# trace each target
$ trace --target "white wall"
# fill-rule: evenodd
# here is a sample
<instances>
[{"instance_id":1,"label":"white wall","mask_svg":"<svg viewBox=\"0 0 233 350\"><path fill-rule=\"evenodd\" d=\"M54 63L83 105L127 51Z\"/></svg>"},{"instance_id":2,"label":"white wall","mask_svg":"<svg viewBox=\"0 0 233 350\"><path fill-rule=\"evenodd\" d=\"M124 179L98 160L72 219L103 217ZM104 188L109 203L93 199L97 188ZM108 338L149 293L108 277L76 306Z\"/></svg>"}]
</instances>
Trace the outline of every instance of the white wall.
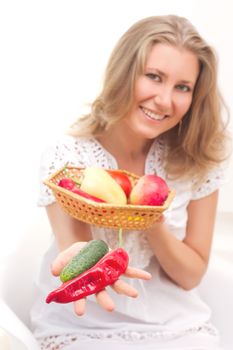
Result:
<instances>
[{"instance_id":1,"label":"white wall","mask_svg":"<svg viewBox=\"0 0 233 350\"><path fill-rule=\"evenodd\" d=\"M149 15L176 14L188 17L211 44L216 47L220 60L219 80L224 97L232 111L233 52L232 45L233 22L232 17L233 9L232 0L216 1L212 0L198 1L166 0L162 1L150 0L120 0L116 1L104 0L65 1L57 0L27 0L16 1L8 0L0 4L0 97L1 101L0 106L1 123L0 127L1 165L1 232L0 244L3 255L12 246L12 242L18 242L37 211L36 202L38 187L38 169L40 153L51 136L55 137L70 125L80 114L84 104L90 102L95 96L100 85L103 71L110 52L119 36L135 21ZM220 198L219 211L232 212L233 183L231 179L223 188ZM233 173L233 162L231 161L228 173L230 178ZM5 245L1 244L3 238Z\"/></svg>"}]
</instances>

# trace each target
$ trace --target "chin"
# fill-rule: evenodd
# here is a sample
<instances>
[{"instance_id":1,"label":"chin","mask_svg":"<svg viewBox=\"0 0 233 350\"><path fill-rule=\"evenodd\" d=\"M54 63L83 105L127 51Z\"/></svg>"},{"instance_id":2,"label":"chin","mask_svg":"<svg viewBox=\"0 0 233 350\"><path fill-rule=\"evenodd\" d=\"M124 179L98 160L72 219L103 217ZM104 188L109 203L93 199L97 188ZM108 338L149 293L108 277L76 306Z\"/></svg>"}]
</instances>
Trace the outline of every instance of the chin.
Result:
<instances>
[{"instance_id":1,"label":"chin","mask_svg":"<svg viewBox=\"0 0 233 350\"><path fill-rule=\"evenodd\" d=\"M163 133L157 132L138 132L137 135L141 138L147 140L152 140L156 138L162 134Z\"/></svg>"},{"instance_id":2,"label":"chin","mask_svg":"<svg viewBox=\"0 0 233 350\"><path fill-rule=\"evenodd\" d=\"M151 127L151 125L145 125L145 123L143 123L133 120L132 121L128 120L126 123L125 127L130 129L133 135L138 138L148 140L152 140L160 135L166 131L168 130L161 130L161 127L157 126L158 127Z\"/></svg>"}]
</instances>

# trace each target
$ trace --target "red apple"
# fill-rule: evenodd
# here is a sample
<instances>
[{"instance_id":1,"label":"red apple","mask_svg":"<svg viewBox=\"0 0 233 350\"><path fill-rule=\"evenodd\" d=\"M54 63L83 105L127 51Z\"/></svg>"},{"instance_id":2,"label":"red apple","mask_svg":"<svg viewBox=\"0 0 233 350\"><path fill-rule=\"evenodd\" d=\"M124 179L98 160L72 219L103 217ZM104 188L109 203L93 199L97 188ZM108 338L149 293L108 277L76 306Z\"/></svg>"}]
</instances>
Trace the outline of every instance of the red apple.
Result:
<instances>
[{"instance_id":1,"label":"red apple","mask_svg":"<svg viewBox=\"0 0 233 350\"><path fill-rule=\"evenodd\" d=\"M141 177L133 188L130 194L129 201L130 204L139 205L145 205L158 206L163 205L168 196L169 189L165 181L160 177L156 175L145 175Z\"/></svg>"},{"instance_id":2,"label":"red apple","mask_svg":"<svg viewBox=\"0 0 233 350\"><path fill-rule=\"evenodd\" d=\"M126 174L119 170L107 170L108 172L112 177L121 187L125 193L127 198L128 198L132 188L132 186L131 182L129 178Z\"/></svg>"}]
</instances>

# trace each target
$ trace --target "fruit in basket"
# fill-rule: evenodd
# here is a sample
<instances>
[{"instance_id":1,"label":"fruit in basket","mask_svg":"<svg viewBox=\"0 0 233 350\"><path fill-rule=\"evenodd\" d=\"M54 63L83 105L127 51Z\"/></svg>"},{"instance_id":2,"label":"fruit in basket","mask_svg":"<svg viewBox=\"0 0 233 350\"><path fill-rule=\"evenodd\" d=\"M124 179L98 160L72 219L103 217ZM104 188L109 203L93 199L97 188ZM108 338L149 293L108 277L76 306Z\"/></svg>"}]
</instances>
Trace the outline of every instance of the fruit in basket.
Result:
<instances>
[{"instance_id":1,"label":"fruit in basket","mask_svg":"<svg viewBox=\"0 0 233 350\"><path fill-rule=\"evenodd\" d=\"M78 187L77 186L75 181L74 181L70 178L63 178L59 181L58 186L59 186L64 188L87 199L102 203L105 202L105 201L101 199L87 193L83 191Z\"/></svg>"},{"instance_id":2,"label":"fruit in basket","mask_svg":"<svg viewBox=\"0 0 233 350\"><path fill-rule=\"evenodd\" d=\"M119 170L107 170L108 172L113 178L121 187L125 193L126 197L128 198L130 194L132 187L132 186L131 182L129 178L126 174Z\"/></svg>"},{"instance_id":3,"label":"fruit in basket","mask_svg":"<svg viewBox=\"0 0 233 350\"><path fill-rule=\"evenodd\" d=\"M133 188L130 194L129 201L130 204L139 205L145 205L158 206L163 205L168 196L169 190L167 184L164 179L156 175L145 175L141 177Z\"/></svg>"},{"instance_id":4,"label":"fruit in basket","mask_svg":"<svg viewBox=\"0 0 233 350\"><path fill-rule=\"evenodd\" d=\"M64 188L68 190L71 190L75 188L76 186L75 182L72 179L68 178L62 178L59 182L58 184L59 186Z\"/></svg>"},{"instance_id":5,"label":"fruit in basket","mask_svg":"<svg viewBox=\"0 0 233 350\"><path fill-rule=\"evenodd\" d=\"M60 275L61 282L65 282L72 279L85 271L89 269L97 263L109 250L108 246L105 241L98 239L100 240L92 240L87 243L71 260L63 269Z\"/></svg>"},{"instance_id":6,"label":"fruit in basket","mask_svg":"<svg viewBox=\"0 0 233 350\"><path fill-rule=\"evenodd\" d=\"M127 203L127 199L125 193L121 187L112 177L107 171L102 168L89 167L84 169L80 187L81 190L91 195L101 199L109 203L119 205L124 205Z\"/></svg>"}]
</instances>

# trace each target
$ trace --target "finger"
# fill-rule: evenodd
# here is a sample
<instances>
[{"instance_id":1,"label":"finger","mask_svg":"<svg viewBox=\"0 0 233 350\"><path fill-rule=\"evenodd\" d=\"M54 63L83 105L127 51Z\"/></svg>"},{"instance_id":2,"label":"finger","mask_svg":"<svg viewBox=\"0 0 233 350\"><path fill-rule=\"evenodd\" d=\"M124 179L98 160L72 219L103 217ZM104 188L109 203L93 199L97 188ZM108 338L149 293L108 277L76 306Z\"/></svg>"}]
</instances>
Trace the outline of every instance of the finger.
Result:
<instances>
[{"instance_id":1,"label":"finger","mask_svg":"<svg viewBox=\"0 0 233 350\"><path fill-rule=\"evenodd\" d=\"M65 265L67 265L72 258L79 252L86 243L87 242L77 242L68 248L58 254L58 255L53 262L51 266L51 271L53 275L58 276L61 272Z\"/></svg>"},{"instance_id":2,"label":"finger","mask_svg":"<svg viewBox=\"0 0 233 350\"><path fill-rule=\"evenodd\" d=\"M140 269L136 268L135 268L128 266L124 274L126 277L133 278L137 278L145 280L148 280L152 278L150 277L152 277L150 273Z\"/></svg>"},{"instance_id":3,"label":"finger","mask_svg":"<svg viewBox=\"0 0 233 350\"><path fill-rule=\"evenodd\" d=\"M69 252L63 251L56 257L51 266L51 271L54 276L59 276L59 275L66 264L67 264L69 260L70 262L71 256L70 257L68 253Z\"/></svg>"},{"instance_id":4,"label":"finger","mask_svg":"<svg viewBox=\"0 0 233 350\"><path fill-rule=\"evenodd\" d=\"M131 297L136 298L138 295L138 291L133 287L128 284L122 280L119 279L111 286L116 293L125 295Z\"/></svg>"},{"instance_id":5,"label":"finger","mask_svg":"<svg viewBox=\"0 0 233 350\"><path fill-rule=\"evenodd\" d=\"M165 221L165 217L162 213L157 222L162 223Z\"/></svg>"},{"instance_id":6,"label":"finger","mask_svg":"<svg viewBox=\"0 0 233 350\"><path fill-rule=\"evenodd\" d=\"M165 223L166 219L166 218L164 214L161 214L152 225L152 226L148 228L149 233L150 232L154 232L159 227Z\"/></svg>"},{"instance_id":7,"label":"finger","mask_svg":"<svg viewBox=\"0 0 233 350\"><path fill-rule=\"evenodd\" d=\"M109 295L105 289L96 294L96 298L99 305L105 309L107 311L111 312L113 311L115 307L114 303Z\"/></svg>"},{"instance_id":8,"label":"finger","mask_svg":"<svg viewBox=\"0 0 233 350\"><path fill-rule=\"evenodd\" d=\"M74 305L74 309L75 313L79 316L82 316L85 312L86 300L85 298L74 302L73 305Z\"/></svg>"}]
</instances>

